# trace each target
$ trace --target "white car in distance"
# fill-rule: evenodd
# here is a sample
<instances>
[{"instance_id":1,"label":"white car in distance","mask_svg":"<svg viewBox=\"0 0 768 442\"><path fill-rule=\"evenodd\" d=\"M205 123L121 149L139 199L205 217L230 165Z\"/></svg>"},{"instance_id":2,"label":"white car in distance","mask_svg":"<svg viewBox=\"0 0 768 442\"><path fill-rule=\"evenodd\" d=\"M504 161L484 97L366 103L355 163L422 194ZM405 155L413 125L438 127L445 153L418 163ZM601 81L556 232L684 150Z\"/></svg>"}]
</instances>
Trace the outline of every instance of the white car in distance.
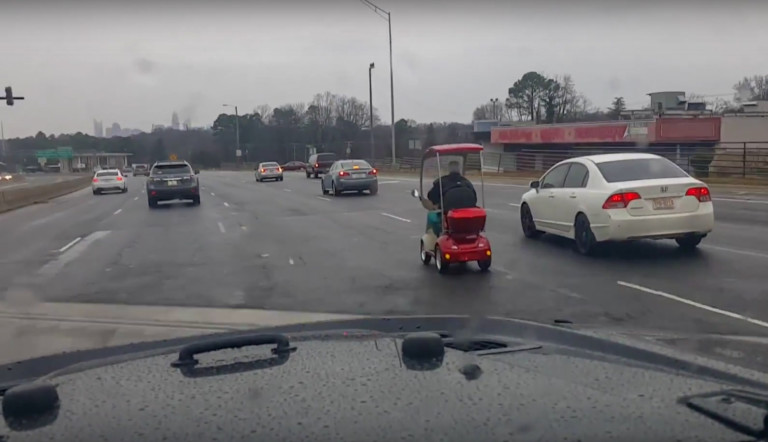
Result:
<instances>
[{"instance_id":1,"label":"white car in distance","mask_svg":"<svg viewBox=\"0 0 768 442\"><path fill-rule=\"evenodd\" d=\"M714 227L714 215L710 192L706 184L692 177L668 159L652 154L634 153L596 155L574 158L560 162L548 170L539 181L531 181L531 189L522 196L520 210L522 229L527 238L536 238L544 232L574 239L577 251L583 254L592 252L596 243L610 241L628 241L642 239L674 239L682 249L694 249Z\"/></svg>"},{"instance_id":2,"label":"white car in distance","mask_svg":"<svg viewBox=\"0 0 768 442\"><path fill-rule=\"evenodd\" d=\"M106 191L119 191L123 193L127 192L126 179L118 169L110 169L108 170L102 170L95 172L92 182L92 191L95 196Z\"/></svg>"}]
</instances>

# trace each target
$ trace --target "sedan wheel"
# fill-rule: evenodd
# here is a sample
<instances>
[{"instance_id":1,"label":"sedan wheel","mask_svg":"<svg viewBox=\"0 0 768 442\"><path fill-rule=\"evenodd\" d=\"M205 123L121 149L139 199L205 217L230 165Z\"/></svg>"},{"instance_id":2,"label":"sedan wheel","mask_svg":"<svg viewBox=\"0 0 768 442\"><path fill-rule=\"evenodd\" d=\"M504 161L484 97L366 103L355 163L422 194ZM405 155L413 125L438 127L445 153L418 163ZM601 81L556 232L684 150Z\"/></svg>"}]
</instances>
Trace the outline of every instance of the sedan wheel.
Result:
<instances>
[{"instance_id":1,"label":"sedan wheel","mask_svg":"<svg viewBox=\"0 0 768 442\"><path fill-rule=\"evenodd\" d=\"M342 192L338 190L335 184L335 182L332 182L332 192L334 196L339 196L341 193Z\"/></svg>"},{"instance_id":2,"label":"sedan wheel","mask_svg":"<svg viewBox=\"0 0 768 442\"><path fill-rule=\"evenodd\" d=\"M527 204L523 204L520 209L521 224L523 232L525 237L534 239L540 237L544 232L537 230L530 208Z\"/></svg>"},{"instance_id":3,"label":"sedan wheel","mask_svg":"<svg viewBox=\"0 0 768 442\"><path fill-rule=\"evenodd\" d=\"M676 238L675 240L680 248L687 251L694 250L700 243L703 238L703 235L690 235L692 236L687 236L680 238Z\"/></svg>"},{"instance_id":4,"label":"sedan wheel","mask_svg":"<svg viewBox=\"0 0 768 442\"><path fill-rule=\"evenodd\" d=\"M585 215L581 213L577 215L574 228L575 236L575 244L578 252L583 255L589 255L593 252L596 241L593 232L592 232L590 223L588 219Z\"/></svg>"}]
</instances>

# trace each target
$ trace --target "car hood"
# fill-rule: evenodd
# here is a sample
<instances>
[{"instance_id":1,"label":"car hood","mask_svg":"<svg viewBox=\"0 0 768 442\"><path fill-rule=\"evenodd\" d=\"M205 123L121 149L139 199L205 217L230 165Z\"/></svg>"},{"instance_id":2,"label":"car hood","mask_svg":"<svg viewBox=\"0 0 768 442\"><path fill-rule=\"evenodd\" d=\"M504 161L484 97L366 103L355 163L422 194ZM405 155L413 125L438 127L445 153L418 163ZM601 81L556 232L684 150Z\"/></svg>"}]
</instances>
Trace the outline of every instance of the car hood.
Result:
<instances>
[{"instance_id":1,"label":"car hood","mask_svg":"<svg viewBox=\"0 0 768 442\"><path fill-rule=\"evenodd\" d=\"M378 327L363 320L340 321L316 327L281 327L253 333L201 338L206 345L258 336L284 337L290 344L281 351L270 351L275 345L251 346L198 354L199 365L171 366L182 359L174 342L166 342L158 349L143 348L110 355L107 359L89 359L63 369L31 384L55 391L57 398L49 410L21 419L11 417L13 393L26 387L8 390L2 406L7 426L1 430L12 441L53 440L272 440L353 441L376 440L563 440L739 440L738 434L678 403L683 396L735 387L760 388L765 385L737 373L604 338L555 327L496 320L496 326L474 324L471 333L466 331L467 322L442 323L430 317ZM46 397L38 392L28 397Z\"/></svg>"}]
</instances>

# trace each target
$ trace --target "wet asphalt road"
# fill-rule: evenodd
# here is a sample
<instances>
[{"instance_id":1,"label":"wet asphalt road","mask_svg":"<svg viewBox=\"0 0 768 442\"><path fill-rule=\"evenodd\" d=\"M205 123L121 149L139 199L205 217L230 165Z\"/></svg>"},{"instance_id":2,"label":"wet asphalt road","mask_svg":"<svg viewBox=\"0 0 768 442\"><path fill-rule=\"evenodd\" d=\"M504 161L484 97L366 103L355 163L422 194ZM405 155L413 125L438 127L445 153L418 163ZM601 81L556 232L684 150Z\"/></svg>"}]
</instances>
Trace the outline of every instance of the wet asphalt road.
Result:
<instances>
[{"instance_id":1,"label":"wet asphalt road","mask_svg":"<svg viewBox=\"0 0 768 442\"><path fill-rule=\"evenodd\" d=\"M714 231L694 254L681 253L673 241L646 241L605 247L597 256L586 258L573 252L571 242L546 235L538 241L523 238L516 208L525 186L506 184L486 185L485 193L489 216L487 229L495 257L490 273L480 273L474 264L452 270L449 275L439 276L433 266L422 266L417 253L426 213L408 191L419 183L409 177L381 177L378 196L350 194L339 197L321 195L319 180L307 180L302 173L286 173L285 182L256 183L251 172L202 172L202 205L198 207L175 203L151 211L147 206L143 178L128 177L129 193L93 196L88 188L53 201L0 215L0 277L6 290L24 290L40 301L118 304L247 308L375 315L410 314L471 314L511 317L548 323L558 320L571 320L576 328L599 328L631 333L768 372L768 358L763 359L768 338L768 197L713 191L717 223Z\"/></svg>"}]
</instances>

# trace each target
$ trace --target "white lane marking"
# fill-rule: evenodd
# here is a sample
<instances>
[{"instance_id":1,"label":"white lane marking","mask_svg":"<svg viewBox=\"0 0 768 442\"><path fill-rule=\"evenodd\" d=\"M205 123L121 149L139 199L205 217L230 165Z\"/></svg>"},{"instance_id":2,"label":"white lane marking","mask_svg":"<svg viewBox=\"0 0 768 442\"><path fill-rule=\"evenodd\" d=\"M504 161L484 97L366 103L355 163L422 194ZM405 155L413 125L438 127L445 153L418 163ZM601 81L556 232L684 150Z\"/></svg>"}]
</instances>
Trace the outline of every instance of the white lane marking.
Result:
<instances>
[{"instance_id":1,"label":"white lane marking","mask_svg":"<svg viewBox=\"0 0 768 442\"><path fill-rule=\"evenodd\" d=\"M316 198L321 199L319 200L330 201L330 199L322 197L317 196Z\"/></svg>"},{"instance_id":2,"label":"white lane marking","mask_svg":"<svg viewBox=\"0 0 768 442\"><path fill-rule=\"evenodd\" d=\"M226 233L225 227L224 226L222 222L217 222L219 229L221 232L222 233Z\"/></svg>"},{"instance_id":3,"label":"white lane marking","mask_svg":"<svg viewBox=\"0 0 768 442\"><path fill-rule=\"evenodd\" d=\"M511 206L516 207L520 207L520 204L516 203L507 203Z\"/></svg>"},{"instance_id":4,"label":"white lane marking","mask_svg":"<svg viewBox=\"0 0 768 442\"><path fill-rule=\"evenodd\" d=\"M403 218L390 214L382 212L381 215L388 217L405 222L411 223L411 220Z\"/></svg>"},{"instance_id":5,"label":"white lane marking","mask_svg":"<svg viewBox=\"0 0 768 442\"><path fill-rule=\"evenodd\" d=\"M203 190L207 190L205 186L202 186L201 189Z\"/></svg>"},{"instance_id":6,"label":"white lane marking","mask_svg":"<svg viewBox=\"0 0 768 442\"><path fill-rule=\"evenodd\" d=\"M764 200L751 200L743 199L721 198L712 198L713 201L721 201L738 202L742 203L761 204L768 204L768 201Z\"/></svg>"},{"instance_id":7,"label":"white lane marking","mask_svg":"<svg viewBox=\"0 0 768 442\"><path fill-rule=\"evenodd\" d=\"M215 193L211 192L210 194L211 196L215 196Z\"/></svg>"},{"instance_id":8,"label":"white lane marking","mask_svg":"<svg viewBox=\"0 0 768 442\"><path fill-rule=\"evenodd\" d=\"M288 260L290 265L294 265L294 260L292 258L288 258L290 259Z\"/></svg>"},{"instance_id":9,"label":"white lane marking","mask_svg":"<svg viewBox=\"0 0 768 442\"><path fill-rule=\"evenodd\" d=\"M120 209L116 210L113 214L113 215L117 215L122 212L122 209Z\"/></svg>"},{"instance_id":10,"label":"white lane marking","mask_svg":"<svg viewBox=\"0 0 768 442\"><path fill-rule=\"evenodd\" d=\"M144 194L147 192L144 190L143 189L141 193Z\"/></svg>"},{"instance_id":11,"label":"white lane marking","mask_svg":"<svg viewBox=\"0 0 768 442\"><path fill-rule=\"evenodd\" d=\"M768 328L768 322L765 322L728 311L713 307L683 298L671 294L634 284L621 281L617 281L617 284L648 293L660 296L708 311L726 316L736 319L740 319L752 324Z\"/></svg>"},{"instance_id":12,"label":"white lane marking","mask_svg":"<svg viewBox=\"0 0 768 442\"><path fill-rule=\"evenodd\" d=\"M230 205L226 202L222 203L225 205L223 206L230 207Z\"/></svg>"},{"instance_id":13,"label":"white lane marking","mask_svg":"<svg viewBox=\"0 0 768 442\"><path fill-rule=\"evenodd\" d=\"M401 181L378 181L378 184L389 184L398 183Z\"/></svg>"},{"instance_id":14,"label":"white lane marking","mask_svg":"<svg viewBox=\"0 0 768 442\"><path fill-rule=\"evenodd\" d=\"M135 199L133 200L138 200L138 196L133 198Z\"/></svg>"},{"instance_id":15,"label":"white lane marking","mask_svg":"<svg viewBox=\"0 0 768 442\"><path fill-rule=\"evenodd\" d=\"M270 256L268 253L263 253L265 254L261 254L260 257L262 258L266 258Z\"/></svg>"},{"instance_id":16,"label":"white lane marking","mask_svg":"<svg viewBox=\"0 0 768 442\"><path fill-rule=\"evenodd\" d=\"M79 237L78 237L73 240L58 250L58 252L64 252L68 249L73 246L77 243L83 238Z\"/></svg>"},{"instance_id":17,"label":"white lane marking","mask_svg":"<svg viewBox=\"0 0 768 442\"><path fill-rule=\"evenodd\" d=\"M55 259L46 264L38 270L38 274L45 277L49 277L54 275L60 271L64 266L78 257L85 251L90 244L99 239L108 235L111 231L95 231L78 242L65 251Z\"/></svg>"},{"instance_id":18,"label":"white lane marking","mask_svg":"<svg viewBox=\"0 0 768 442\"><path fill-rule=\"evenodd\" d=\"M287 192L291 192L291 189L288 189L284 188L283 190Z\"/></svg>"},{"instance_id":19,"label":"white lane marking","mask_svg":"<svg viewBox=\"0 0 768 442\"><path fill-rule=\"evenodd\" d=\"M246 231L247 231L247 226L243 226L245 225L239 227L241 227L241 230Z\"/></svg>"},{"instance_id":20,"label":"white lane marking","mask_svg":"<svg viewBox=\"0 0 768 442\"><path fill-rule=\"evenodd\" d=\"M717 250L746 255L751 256L764 258L768 258L768 254L746 250L742 250L705 244L700 246L701 247Z\"/></svg>"},{"instance_id":21,"label":"white lane marking","mask_svg":"<svg viewBox=\"0 0 768 442\"><path fill-rule=\"evenodd\" d=\"M489 186L509 187L529 188L529 185L506 184L494 183L487 183L484 185ZM474 185L480 185L480 183L479 182Z\"/></svg>"}]
</instances>

